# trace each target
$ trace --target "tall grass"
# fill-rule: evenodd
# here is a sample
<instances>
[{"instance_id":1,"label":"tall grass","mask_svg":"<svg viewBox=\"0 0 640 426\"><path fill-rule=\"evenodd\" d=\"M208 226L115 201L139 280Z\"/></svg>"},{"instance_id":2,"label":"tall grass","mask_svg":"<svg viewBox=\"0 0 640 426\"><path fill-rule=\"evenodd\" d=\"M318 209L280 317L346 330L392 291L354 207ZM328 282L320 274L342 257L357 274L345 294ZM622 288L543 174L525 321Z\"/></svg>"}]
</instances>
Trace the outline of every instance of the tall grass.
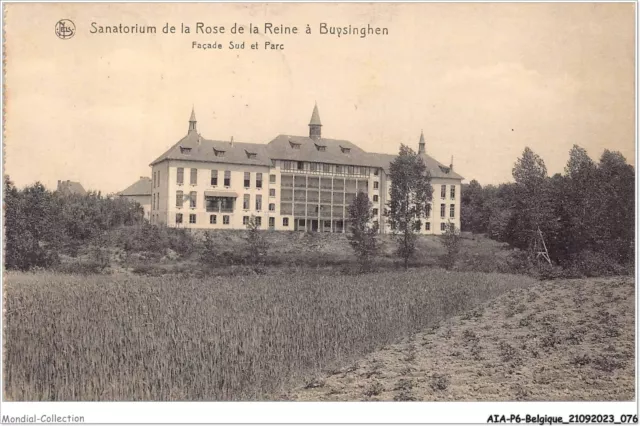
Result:
<instances>
[{"instance_id":1,"label":"tall grass","mask_svg":"<svg viewBox=\"0 0 640 426\"><path fill-rule=\"evenodd\" d=\"M180 279L176 277L98 276L85 277L47 273L6 274L5 353L5 399L17 400L251 400L277 397L280 390L319 370L339 365L508 290L528 285L532 280L521 276L472 273L450 273L439 270L415 270L348 277L305 273L199 279Z\"/></svg>"}]
</instances>

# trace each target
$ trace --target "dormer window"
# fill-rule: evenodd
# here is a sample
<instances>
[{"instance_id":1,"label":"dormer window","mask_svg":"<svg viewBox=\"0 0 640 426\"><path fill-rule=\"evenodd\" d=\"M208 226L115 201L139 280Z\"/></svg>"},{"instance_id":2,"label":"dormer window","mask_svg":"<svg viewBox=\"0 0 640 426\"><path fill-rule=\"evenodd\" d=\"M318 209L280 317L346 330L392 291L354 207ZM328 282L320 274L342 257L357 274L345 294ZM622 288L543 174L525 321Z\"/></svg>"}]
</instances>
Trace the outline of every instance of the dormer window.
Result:
<instances>
[{"instance_id":1,"label":"dormer window","mask_svg":"<svg viewBox=\"0 0 640 426\"><path fill-rule=\"evenodd\" d=\"M350 152L350 148L346 147L340 146L341 151L345 154L349 154Z\"/></svg>"},{"instance_id":2,"label":"dormer window","mask_svg":"<svg viewBox=\"0 0 640 426\"><path fill-rule=\"evenodd\" d=\"M439 166L440 170L444 173L448 173L450 172L450 168L449 167Z\"/></svg>"},{"instance_id":3,"label":"dormer window","mask_svg":"<svg viewBox=\"0 0 640 426\"><path fill-rule=\"evenodd\" d=\"M326 151L326 145L323 145L315 144L317 150L322 152Z\"/></svg>"},{"instance_id":4,"label":"dormer window","mask_svg":"<svg viewBox=\"0 0 640 426\"><path fill-rule=\"evenodd\" d=\"M180 150L181 154L189 155L191 153L191 149L193 148L188 147L184 147L180 146Z\"/></svg>"},{"instance_id":5,"label":"dormer window","mask_svg":"<svg viewBox=\"0 0 640 426\"><path fill-rule=\"evenodd\" d=\"M300 149L301 144L299 143L294 142L290 141L289 142L290 144L293 149Z\"/></svg>"},{"instance_id":6,"label":"dormer window","mask_svg":"<svg viewBox=\"0 0 640 426\"><path fill-rule=\"evenodd\" d=\"M214 153L216 157L224 157L225 155L225 151L221 150L216 150L218 149L213 148Z\"/></svg>"},{"instance_id":7,"label":"dormer window","mask_svg":"<svg viewBox=\"0 0 640 426\"><path fill-rule=\"evenodd\" d=\"M248 150L245 150L246 154L249 159L252 159L257 157L257 153L246 151Z\"/></svg>"}]
</instances>

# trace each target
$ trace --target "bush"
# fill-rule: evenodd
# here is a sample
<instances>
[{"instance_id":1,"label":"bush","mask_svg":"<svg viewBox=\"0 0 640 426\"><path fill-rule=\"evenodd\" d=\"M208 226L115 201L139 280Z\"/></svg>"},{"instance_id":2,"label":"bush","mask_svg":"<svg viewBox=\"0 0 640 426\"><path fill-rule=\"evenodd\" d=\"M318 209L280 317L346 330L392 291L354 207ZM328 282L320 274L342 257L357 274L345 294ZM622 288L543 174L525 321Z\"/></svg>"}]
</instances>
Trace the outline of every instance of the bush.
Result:
<instances>
[{"instance_id":1,"label":"bush","mask_svg":"<svg viewBox=\"0 0 640 426\"><path fill-rule=\"evenodd\" d=\"M583 250L570 258L569 264L565 270L565 276L573 278L586 277L610 276L617 275L624 275L628 274L629 270L616 262L604 253Z\"/></svg>"},{"instance_id":2,"label":"bush","mask_svg":"<svg viewBox=\"0 0 640 426\"><path fill-rule=\"evenodd\" d=\"M441 239L446 251L441 260L443 266L449 270L453 269L457 260L461 247L462 242L459 230L456 229L454 223L448 223L445 232L441 237Z\"/></svg>"}]
</instances>

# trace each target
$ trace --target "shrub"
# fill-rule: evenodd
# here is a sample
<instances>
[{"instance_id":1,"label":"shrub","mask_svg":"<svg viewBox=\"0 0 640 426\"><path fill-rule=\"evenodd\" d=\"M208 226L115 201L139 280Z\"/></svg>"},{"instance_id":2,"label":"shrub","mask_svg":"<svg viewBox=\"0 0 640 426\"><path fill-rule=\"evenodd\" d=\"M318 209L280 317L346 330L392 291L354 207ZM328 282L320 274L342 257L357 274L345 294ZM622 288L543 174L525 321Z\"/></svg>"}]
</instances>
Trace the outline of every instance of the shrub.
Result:
<instances>
[{"instance_id":1,"label":"shrub","mask_svg":"<svg viewBox=\"0 0 640 426\"><path fill-rule=\"evenodd\" d=\"M446 269L450 270L454 267L460 251L462 242L459 230L456 229L455 224L449 222L444 234L442 235L441 239L446 251L442 258L442 264Z\"/></svg>"}]
</instances>

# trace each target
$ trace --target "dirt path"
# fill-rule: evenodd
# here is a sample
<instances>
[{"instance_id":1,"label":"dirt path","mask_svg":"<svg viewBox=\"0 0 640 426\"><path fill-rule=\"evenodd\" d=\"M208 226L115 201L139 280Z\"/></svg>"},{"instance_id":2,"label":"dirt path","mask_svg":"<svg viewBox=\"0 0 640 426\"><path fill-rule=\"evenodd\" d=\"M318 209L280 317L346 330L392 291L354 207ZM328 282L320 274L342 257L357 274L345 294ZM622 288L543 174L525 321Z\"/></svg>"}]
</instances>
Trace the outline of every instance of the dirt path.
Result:
<instances>
[{"instance_id":1,"label":"dirt path","mask_svg":"<svg viewBox=\"0 0 640 426\"><path fill-rule=\"evenodd\" d=\"M371 354L353 365L315 380L287 394L287 399L307 401L421 401L594 400L633 400L635 381L634 361L635 308L634 281L632 277L547 281L526 290L509 292L465 315L453 318L435 329L420 333L405 341Z\"/></svg>"}]
</instances>

